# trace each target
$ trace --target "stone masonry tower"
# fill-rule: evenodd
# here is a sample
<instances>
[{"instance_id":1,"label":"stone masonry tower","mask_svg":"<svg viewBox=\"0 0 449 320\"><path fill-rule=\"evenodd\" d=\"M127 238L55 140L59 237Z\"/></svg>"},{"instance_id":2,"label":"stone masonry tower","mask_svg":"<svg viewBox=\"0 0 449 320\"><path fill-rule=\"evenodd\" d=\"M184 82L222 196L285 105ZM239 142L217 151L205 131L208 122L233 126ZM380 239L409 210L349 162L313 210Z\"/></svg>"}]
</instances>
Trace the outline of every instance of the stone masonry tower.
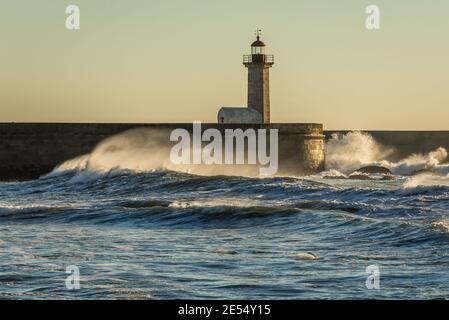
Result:
<instances>
[{"instance_id":1,"label":"stone masonry tower","mask_svg":"<svg viewBox=\"0 0 449 320\"><path fill-rule=\"evenodd\" d=\"M270 123L270 103L269 80L269 69L274 65L274 55L265 55L265 44L260 40L261 30L256 31L257 40L252 43L251 48L251 55L244 55L243 62L246 68L248 68L248 108L258 111L262 116L262 123Z\"/></svg>"}]
</instances>

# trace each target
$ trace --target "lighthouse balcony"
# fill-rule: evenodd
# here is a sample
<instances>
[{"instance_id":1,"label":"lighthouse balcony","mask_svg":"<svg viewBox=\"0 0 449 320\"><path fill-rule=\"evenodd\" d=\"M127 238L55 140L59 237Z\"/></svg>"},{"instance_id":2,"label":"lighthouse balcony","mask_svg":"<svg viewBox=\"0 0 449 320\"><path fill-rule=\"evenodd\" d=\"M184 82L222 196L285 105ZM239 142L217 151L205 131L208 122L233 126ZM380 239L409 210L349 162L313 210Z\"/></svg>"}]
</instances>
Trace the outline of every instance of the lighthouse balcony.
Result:
<instances>
[{"instance_id":1,"label":"lighthouse balcony","mask_svg":"<svg viewBox=\"0 0 449 320\"><path fill-rule=\"evenodd\" d=\"M253 54L251 55L244 55L243 58L243 62L244 64L257 63L274 64L274 55L257 54Z\"/></svg>"}]
</instances>

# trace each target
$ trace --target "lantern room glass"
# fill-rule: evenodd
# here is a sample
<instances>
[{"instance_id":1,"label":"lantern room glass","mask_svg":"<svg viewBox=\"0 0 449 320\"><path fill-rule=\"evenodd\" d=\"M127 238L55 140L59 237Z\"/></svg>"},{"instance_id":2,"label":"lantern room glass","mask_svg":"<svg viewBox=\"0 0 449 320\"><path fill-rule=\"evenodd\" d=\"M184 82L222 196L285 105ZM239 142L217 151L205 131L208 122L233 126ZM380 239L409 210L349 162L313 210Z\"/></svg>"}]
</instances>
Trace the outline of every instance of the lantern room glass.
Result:
<instances>
[{"instance_id":1,"label":"lantern room glass","mask_svg":"<svg viewBox=\"0 0 449 320\"><path fill-rule=\"evenodd\" d=\"M252 47L252 54L255 55L260 54L264 54L265 52L265 47L254 46L256 47Z\"/></svg>"}]
</instances>

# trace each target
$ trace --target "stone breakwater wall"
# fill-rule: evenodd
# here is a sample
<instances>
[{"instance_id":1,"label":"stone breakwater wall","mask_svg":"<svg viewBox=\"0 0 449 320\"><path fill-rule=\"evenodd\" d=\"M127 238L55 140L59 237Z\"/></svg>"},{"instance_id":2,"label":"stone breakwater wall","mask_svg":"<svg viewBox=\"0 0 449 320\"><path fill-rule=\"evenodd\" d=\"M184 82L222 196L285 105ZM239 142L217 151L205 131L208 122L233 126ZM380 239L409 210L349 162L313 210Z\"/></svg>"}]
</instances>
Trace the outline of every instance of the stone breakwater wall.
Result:
<instances>
[{"instance_id":1,"label":"stone breakwater wall","mask_svg":"<svg viewBox=\"0 0 449 320\"><path fill-rule=\"evenodd\" d=\"M59 164L67 160L89 153L102 141L114 135L138 128L145 128L167 132L167 144L176 144L169 141L169 131L179 128L183 128L192 131L192 123L148 124L101 124L79 123L0 123L0 180L19 180L34 179L50 172ZM264 124L258 125L252 124L244 125L238 124L230 125L206 124L202 124L202 129L215 128L223 132L227 129L279 129L279 174L300 175L315 173L324 169L324 141L323 126L319 124Z\"/></svg>"}]
</instances>

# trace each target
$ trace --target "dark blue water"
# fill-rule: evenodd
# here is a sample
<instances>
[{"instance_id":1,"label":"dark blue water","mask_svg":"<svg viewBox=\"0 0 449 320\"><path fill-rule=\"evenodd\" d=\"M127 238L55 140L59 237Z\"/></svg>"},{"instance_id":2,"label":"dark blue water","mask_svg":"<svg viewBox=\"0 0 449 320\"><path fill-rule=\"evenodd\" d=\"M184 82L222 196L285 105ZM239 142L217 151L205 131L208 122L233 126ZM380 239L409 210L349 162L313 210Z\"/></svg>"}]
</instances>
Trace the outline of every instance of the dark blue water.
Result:
<instances>
[{"instance_id":1,"label":"dark blue water","mask_svg":"<svg viewBox=\"0 0 449 320\"><path fill-rule=\"evenodd\" d=\"M138 174L123 172L104 174L67 171L29 182L0 183L0 298L43 299L47 298L94 299L100 298L155 299L195 298L266 299L352 299L371 298L424 299L449 297L449 186L403 187L405 178L388 181L362 181L286 178L256 179L240 177L204 177L168 171ZM76 265L80 271L80 290L67 290L65 282L68 265ZM366 289L366 267L376 265L380 270L380 290ZM312 252L318 258L314 260L298 259L298 253Z\"/></svg>"}]
</instances>

